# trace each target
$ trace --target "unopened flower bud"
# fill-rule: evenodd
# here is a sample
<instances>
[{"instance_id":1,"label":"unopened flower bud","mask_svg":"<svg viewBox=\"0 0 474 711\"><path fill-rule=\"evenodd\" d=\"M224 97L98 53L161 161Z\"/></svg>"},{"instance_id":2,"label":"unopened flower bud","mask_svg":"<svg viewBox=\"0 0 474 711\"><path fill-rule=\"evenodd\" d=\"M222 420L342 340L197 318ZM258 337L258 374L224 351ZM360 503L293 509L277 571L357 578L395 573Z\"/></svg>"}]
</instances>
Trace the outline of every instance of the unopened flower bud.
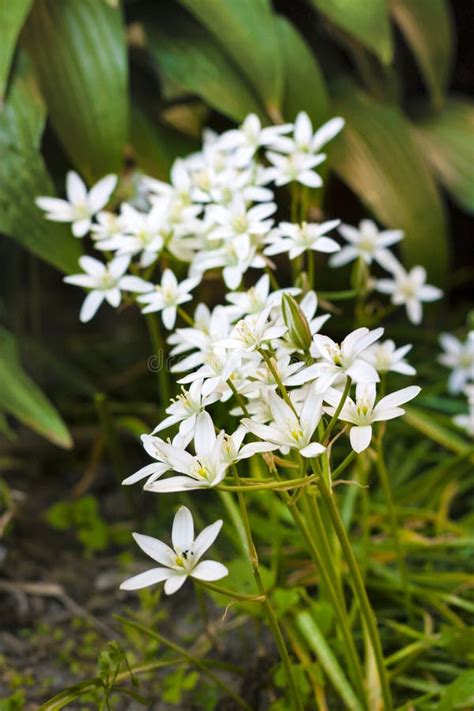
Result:
<instances>
[{"instance_id":1,"label":"unopened flower bud","mask_svg":"<svg viewBox=\"0 0 474 711\"><path fill-rule=\"evenodd\" d=\"M312 341L311 332L308 321L303 311L291 294L283 294L282 301L282 312L285 325L287 326L290 339L294 346L299 349L305 351L309 350Z\"/></svg>"}]
</instances>

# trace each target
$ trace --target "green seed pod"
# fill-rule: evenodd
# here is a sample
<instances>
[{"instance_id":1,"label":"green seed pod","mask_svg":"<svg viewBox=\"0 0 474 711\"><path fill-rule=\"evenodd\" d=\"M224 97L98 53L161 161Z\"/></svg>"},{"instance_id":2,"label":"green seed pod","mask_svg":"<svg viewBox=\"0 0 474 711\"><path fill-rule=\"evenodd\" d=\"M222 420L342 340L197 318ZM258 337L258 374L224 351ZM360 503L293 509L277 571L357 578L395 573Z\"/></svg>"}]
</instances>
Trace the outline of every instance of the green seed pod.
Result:
<instances>
[{"instance_id":1,"label":"green seed pod","mask_svg":"<svg viewBox=\"0 0 474 711\"><path fill-rule=\"evenodd\" d=\"M304 351L308 351L312 340L311 333L308 321L303 311L291 294L284 294L282 298L282 311L284 322L288 329L290 339L295 347Z\"/></svg>"}]
</instances>

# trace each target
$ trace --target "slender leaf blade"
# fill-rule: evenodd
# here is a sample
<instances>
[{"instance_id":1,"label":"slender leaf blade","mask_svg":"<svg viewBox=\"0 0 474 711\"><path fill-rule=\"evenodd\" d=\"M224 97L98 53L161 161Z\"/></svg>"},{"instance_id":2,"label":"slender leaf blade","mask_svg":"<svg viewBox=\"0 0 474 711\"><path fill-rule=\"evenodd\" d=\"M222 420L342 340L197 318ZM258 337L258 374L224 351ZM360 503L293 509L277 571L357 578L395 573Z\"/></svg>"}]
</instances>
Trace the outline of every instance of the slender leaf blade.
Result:
<instances>
[{"instance_id":1,"label":"slender leaf blade","mask_svg":"<svg viewBox=\"0 0 474 711\"><path fill-rule=\"evenodd\" d=\"M336 26L356 39L378 56L383 63L387 64L391 61L393 54L393 44L389 18L387 0L364 0L359 2L354 0L310 0L311 4L332 22Z\"/></svg>"},{"instance_id":2,"label":"slender leaf blade","mask_svg":"<svg viewBox=\"0 0 474 711\"><path fill-rule=\"evenodd\" d=\"M12 78L11 87L4 108L0 115L0 150L2 157L0 164L0 231L46 261L63 271L70 272L77 269L77 262L81 252L80 243L74 239L66 225L46 221L42 212L34 205L34 197L40 195L54 195L54 188L39 151L46 115L45 105L24 57L20 58Z\"/></svg>"},{"instance_id":3,"label":"slender leaf blade","mask_svg":"<svg viewBox=\"0 0 474 711\"><path fill-rule=\"evenodd\" d=\"M391 0L391 11L405 38L412 50L426 84L430 92L433 104L437 109L442 106L444 99L444 94L448 81L453 58L453 25L450 11L447 0Z\"/></svg>"},{"instance_id":4,"label":"slender leaf blade","mask_svg":"<svg viewBox=\"0 0 474 711\"><path fill-rule=\"evenodd\" d=\"M346 119L346 125L339 139L333 146L332 165L341 178L369 207L381 222L392 228L402 228L406 233L401 245L402 254L409 265L422 264L427 268L434 283L442 283L449 267L449 257L445 215L441 199L433 179L411 134L409 123L397 107L381 104L354 88L349 82L343 81L336 86L335 110Z\"/></svg>"},{"instance_id":5,"label":"slender leaf blade","mask_svg":"<svg viewBox=\"0 0 474 711\"><path fill-rule=\"evenodd\" d=\"M91 182L107 173L119 171L124 147L128 136L128 64L124 29L120 9L94 0L60 0L37 0L25 26L24 39L37 71L42 92L45 97L51 122L65 150L78 170Z\"/></svg>"},{"instance_id":6,"label":"slender leaf blade","mask_svg":"<svg viewBox=\"0 0 474 711\"><path fill-rule=\"evenodd\" d=\"M165 12L157 6L145 18L145 28L148 48L157 65L160 74L173 84L192 94L199 96L213 108L236 121L242 121L249 112L264 115L263 108L242 76L206 29L184 11L178 12L179 8L166 8Z\"/></svg>"},{"instance_id":7,"label":"slender leaf blade","mask_svg":"<svg viewBox=\"0 0 474 711\"><path fill-rule=\"evenodd\" d=\"M283 92L283 67L275 18L269 0L198 0L179 0L208 30L237 67L241 70L272 117L279 114Z\"/></svg>"},{"instance_id":8,"label":"slender leaf blade","mask_svg":"<svg viewBox=\"0 0 474 711\"><path fill-rule=\"evenodd\" d=\"M60 415L43 393L22 368L13 336L5 329L0 326L0 380L2 384L0 391L0 409L12 415L29 427L60 447L67 448L72 447L72 439Z\"/></svg>"},{"instance_id":9,"label":"slender leaf blade","mask_svg":"<svg viewBox=\"0 0 474 711\"><path fill-rule=\"evenodd\" d=\"M2 34L0 45L0 109L3 103L10 67L14 52L17 40L23 24L32 4L32 0L4 0L0 4L0 25Z\"/></svg>"},{"instance_id":10,"label":"slender leaf blade","mask_svg":"<svg viewBox=\"0 0 474 711\"><path fill-rule=\"evenodd\" d=\"M319 662L343 700L348 710L355 711L362 711L362 707L328 643L316 622L309 612L299 612L296 616L296 625L313 653L317 656Z\"/></svg>"},{"instance_id":11,"label":"slender leaf blade","mask_svg":"<svg viewBox=\"0 0 474 711\"><path fill-rule=\"evenodd\" d=\"M329 112L329 104L328 95L324 79L317 59L295 27L285 18L279 17L277 21L278 32L281 43L285 75L282 112L285 120L293 121L300 110L307 112L316 127L328 118Z\"/></svg>"},{"instance_id":12,"label":"slender leaf blade","mask_svg":"<svg viewBox=\"0 0 474 711\"><path fill-rule=\"evenodd\" d=\"M427 160L441 184L447 189L459 206L469 212L474 214L474 103L467 98L453 97L448 100L445 108L442 112L417 123L415 127L415 136L420 145Z\"/></svg>"}]
</instances>

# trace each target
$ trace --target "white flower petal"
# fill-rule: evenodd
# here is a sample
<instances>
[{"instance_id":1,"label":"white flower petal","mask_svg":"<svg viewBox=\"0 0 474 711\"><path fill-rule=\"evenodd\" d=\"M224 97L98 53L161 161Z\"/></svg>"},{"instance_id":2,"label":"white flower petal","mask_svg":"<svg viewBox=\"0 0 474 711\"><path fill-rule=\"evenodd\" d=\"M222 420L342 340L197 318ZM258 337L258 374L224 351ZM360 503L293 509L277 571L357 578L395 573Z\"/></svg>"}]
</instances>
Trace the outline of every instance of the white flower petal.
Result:
<instances>
[{"instance_id":1,"label":"white flower petal","mask_svg":"<svg viewBox=\"0 0 474 711\"><path fill-rule=\"evenodd\" d=\"M218 580L228 575L228 569L222 564L216 561L206 560L200 562L191 572L192 577L205 581L213 581Z\"/></svg>"},{"instance_id":2,"label":"white flower petal","mask_svg":"<svg viewBox=\"0 0 474 711\"><path fill-rule=\"evenodd\" d=\"M170 574L170 569L158 567L144 572L126 580L120 585L120 589L125 590L134 590L139 589L153 585L167 579Z\"/></svg>"},{"instance_id":3,"label":"white flower petal","mask_svg":"<svg viewBox=\"0 0 474 711\"><path fill-rule=\"evenodd\" d=\"M372 428L369 424L365 426L353 426L350 431L350 440L353 450L357 453L364 451L369 445L371 440L372 434Z\"/></svg>"},{"instance_id":4,"label":"white flower petal","mask_svg":"<svg viewBox=\"0 0 474 711\"><path fill-rule=\"evenodd\" d=\"M133 536L138 546L151 558L162 565L169 566L173 565L175 557L173 550L165 543L160 540L144 534L137 533L133 533Z\"/></svg>"},{"instance_id":5,"label":"white flower petal","mask_svg":"<svg viewBox=\"0 0 474 711\"><path fill-rule=\"evenodd\" d=\"M194 525L192 515L189 509L182 505L178 510L174 518L172 529L172 541L174 549L182 551L188 549L192 546L194 538Z\"/></svg>"}]
</instances>

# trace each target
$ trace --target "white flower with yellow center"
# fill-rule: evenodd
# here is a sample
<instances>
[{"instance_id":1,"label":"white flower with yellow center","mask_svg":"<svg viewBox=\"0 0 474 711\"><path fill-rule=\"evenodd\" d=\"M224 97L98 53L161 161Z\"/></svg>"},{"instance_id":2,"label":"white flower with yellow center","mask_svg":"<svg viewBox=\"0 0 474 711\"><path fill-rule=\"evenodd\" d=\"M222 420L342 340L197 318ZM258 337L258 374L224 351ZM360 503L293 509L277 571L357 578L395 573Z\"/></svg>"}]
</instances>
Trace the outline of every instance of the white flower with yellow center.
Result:
<instances>
[{"instance_id":1,"label":"white flower with yellow center","mask_svg":"<svg viewBox=\"0 0 474 711\"><path fill-rule=\"evenodd\" d=\"M395 372L406 375L416 375L416 369L404 360L405 355L411 350L412 345L410 344L397 348L393 340L390 339L383 342L377 343L370 347L363 353L362 357L375 368L378 373Z\"/></svg>"},{"instance_id":2,"label":"white flower with yellow center","mask_svg":"<svg viewBox=\"0 0 474 711\"><path fill-rule=\"evenodd\" d=\"M364 219L359 224L358 228L345 224L340 225L338 229L340 233L349 244L345 246L336 254L332 256L329 263L333 267L337 267L342 266L358 258L362 259L365 263L370 265L374 260L384 266L384 263L391 255L387 248L401 240L405 234L400 230L390 230L380 231L372 220Z\"/></svg>"},{"instance_id":3,"label":"white flower with yellow center","mask_svg":"<svg viewBox=\"0 0 474 711\"><path fill-rule=\"evenodd\" d=\"M153 287L147 282L137 277L125 274L131 258L127 256L116 257L107 264L88 256L82 256L79 260L79 264L84 271L83 274L72 275L64 278L66 283L86 288L90 290L83 303L80 313L80 320L85 323L92 319L104 300L116 308L121 304L121 290L133 292L147 292Z\"/></svg>"},{"instance_id":4,"label":"white flower with yellow center","mask_svg":"<svg viewBox=\"0 0 474 711\"><path fill-rule=\"evenodd\" d=\"M387 266L393 274L393 279L381 279L376 282L376 290L382 293L391 295L391 302L395 305L405 305L408 318L413 324L417 325L421 323L422 319L422 302L434 302L443 296L442 290L434 286L426 284L426 270L421 266L416 266L407 272L394 258Z\"/></svg>"},{"instance_id":5,"label":"white flower with yellow center","mask_svg":"<svg viewBox=\"0 0 474 711\"><path fill-rule=\"evenodd\" d=\"M156 285L153 290L138 299L142 303L147 305L142 309L142 313L148 313L161 311L163 324L169 331L173 328L176 320L177 310L178 306L193 299L190 293L200 282L200 278L188 278L179 283L178 282L175 275L170 269L166 269L163 273L160 285Z\"/></svg>"},{"instance_id":6,"label":"white flower with yellow center","mask_svg":"<svg viewBox=\"0 0 474 711\"><path fill-rule=\"evenodd\" d=\"M136 590L165 581L164 590L167 595L172 594L179 590L189 576L199 580L208 581L219 580L228 574L227 568L219 562L200 559L217 538L223 523L221 519L203 529L198 536L194 539L194 524L191 512L185 506L181 506L175 515L172 528L172 548L162 541L149 536L137 533L133 534L135 540L139 546L146 554L160 565L126 580L119 586L123 590Z\"/></svg>"},{"instance_id":7,"label":"white flower with yellow center","mask_svg":"<svg viewBox=\"0 0 474 711\"><path fill-rule=\"evenodd\" d=\"M351 398L347 398L343 406L338 419L352 424L350 435L351 446L355 452L360 453L369 446L372 436L372 426L373 422L391 420L406 413L400 406L416 397L422 389L417 386L411 386L394 392L384 397L376 404L376 383L357 385L355 403ZM342 394L339 390L331 388L324 394L324 399L331 406L323 408L331 417L335 412L340 402Z\"/></svg>"},{"instance_id":8,"label":"white flower with yellow center","mask_svg":"<svg viewBox=\"0 0 474 711\"><path fill-rule=\"evenodd\" d=\"M307 251L315 251L323 253L331 253L338 252L340 248L339 244L331 238L326 236L326 233L338 226L341 220L331 220L320 224L303 222L302 225L285 222L280 223L268 236L265 241L269 245L264 249L264 254L269 255L273 255L287 252L291 261Z\"/></svg>"},{"instance_id":9,"label":"white flower with yellow center","mask_svg":"<svg viewBox=\"0 0 474 711\"><path fill-rule=\"evenodd\" d=\"M270 424L263 424L247 417L242 420L242 426L262 440L275 444L285 453L294 448L304 457L316 457L327 449L319 443L311 441L322 414L322 397L317 395L314 385L309 393L298 414L281 398L274 392L270 390L267 395L268 403L273 418Z\"/></svg>"},{"instance_id":10,"label":"white flower with yellow center","mask_svg":"<svg viewBox=\"0 0 474 711\"><path fill-rule=\"evenodd\" d=\"M72 232L75 237L82 237L91 229L92 217L106 205L117 183L117 177L113 175L107 175L94 185L89 192L84 182L76 172L69 171L66 178L66 190L67 200L51 197L37 197L35 201L36 205L47 213L45 218L52 221L72 223Z\"/></svg>"},{"instance_id":11,"label":"white flower with yellow center","mask_svg":"<svg viewBox=\"0 0 474 711\"><path fill-rule=\"evenodd\" d=\"M217 485L224 479L228 465L223 458L222 452L225 432L223 431L216 435L213 422L209 414L204 411L199 414L196 419L194 438L195 455L194 456L181 447L159 441L156 446L160 456L178 475L146 483L143 489L157 493L184 491L206 488L211 488Z\"/></svg>"}]
</instances>

